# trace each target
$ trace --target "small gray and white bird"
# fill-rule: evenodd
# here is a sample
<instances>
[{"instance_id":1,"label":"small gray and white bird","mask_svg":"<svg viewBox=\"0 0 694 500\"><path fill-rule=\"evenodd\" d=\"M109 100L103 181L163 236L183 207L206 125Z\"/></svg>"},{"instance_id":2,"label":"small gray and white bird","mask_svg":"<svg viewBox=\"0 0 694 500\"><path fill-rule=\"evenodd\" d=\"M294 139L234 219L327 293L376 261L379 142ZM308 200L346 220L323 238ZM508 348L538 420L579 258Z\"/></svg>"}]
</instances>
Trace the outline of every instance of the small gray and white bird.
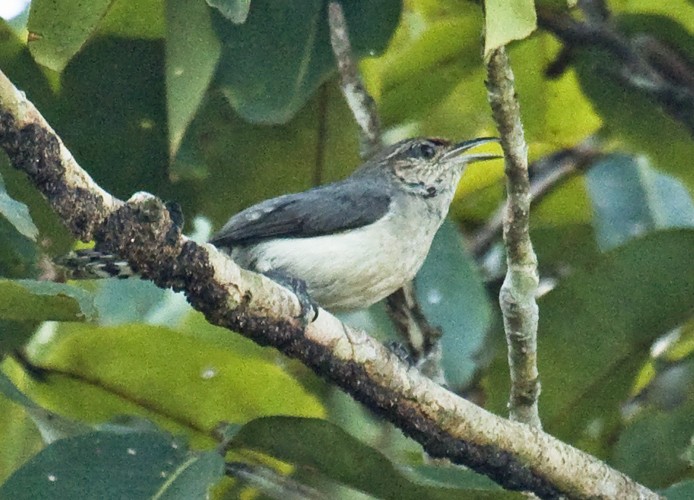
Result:
<instances>
[{"instance_id":1,"label":"small gray and white bird","mask_svg":"<svg viewBox=\"0 0 694 500\"><path fill-rule=\"evenodd\" d=\"M325 309L332 311L365 308L388 296L413 278L424 262L435 234L446 216L464 167L469 163L500 157L488 154L464 154L472 148L498 139L480 138L456 144L441 139L416 138L402 141L386 148L365 163L348 178L299 193L285 195L262 202L234 215L209 242L226 251L240 266L273 277L284 277L304 283L310 298Z\"/></svg>"},{"instance_id":2,"label":"small gray and white bird","mask_svg":"<svg viewBox=\"0 0 694 500\"><path fill-rule=\"evenodd\" d=\"M367 307L386 297L414 278L427 256L434 236L447 214L464 167L470 163L500 157L492 154L466 154L471 148L498 140L494 138L479 138L455 144L445 140L432 138L415 138L402 141L386 148L365 163L348 178L299 193L284 195L254 205L233 216L209 241L228 253L241 267L264 274L293 290L298 295L307 318L316 304L330 311L351 310ZM76 252L61 261L75 279L114 277L126 278L134 275L128 264L115 256L87 250Z\"/></svg>"}]
</instances>

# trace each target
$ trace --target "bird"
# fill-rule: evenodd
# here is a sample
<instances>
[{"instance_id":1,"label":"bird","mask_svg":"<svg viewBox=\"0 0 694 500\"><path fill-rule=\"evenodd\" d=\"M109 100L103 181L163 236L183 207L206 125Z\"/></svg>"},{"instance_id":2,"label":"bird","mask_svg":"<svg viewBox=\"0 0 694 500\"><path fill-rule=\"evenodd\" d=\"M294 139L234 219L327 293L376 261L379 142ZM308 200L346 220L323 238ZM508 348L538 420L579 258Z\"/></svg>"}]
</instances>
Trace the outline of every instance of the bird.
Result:
<instances>
[{"instance_id":1,"label":"bird","mask_svg":"<svg viewBox=\"0 0 694 500\"><path fill-rule=\"evenodd\" d=\"M333 312L366 308L388 296L413 279L425 260L435 234L445 219L465 166L474 162L501 158L497 155L483 153L469 154L470 149L499 139L483 137L456 143L438 138L410 138L386 147L364 163L350 177L301 192L284 195L258 203L232 216L209 242L227 253L241 267L264 274L295 291L303 307L316 309L316 305Z\"/></svg>"}]
</instances>

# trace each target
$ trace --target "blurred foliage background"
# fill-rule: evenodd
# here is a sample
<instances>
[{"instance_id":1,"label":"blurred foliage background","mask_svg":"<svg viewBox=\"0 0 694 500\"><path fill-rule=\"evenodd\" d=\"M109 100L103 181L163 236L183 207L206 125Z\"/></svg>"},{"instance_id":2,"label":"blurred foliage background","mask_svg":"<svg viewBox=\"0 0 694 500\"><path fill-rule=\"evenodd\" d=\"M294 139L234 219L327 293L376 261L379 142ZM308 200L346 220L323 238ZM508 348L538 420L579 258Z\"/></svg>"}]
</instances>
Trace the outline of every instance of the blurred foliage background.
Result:
<instances>
[{"instance_id":1,"label":"blurred foliage background","mask_svg":"<svg viewBox=\"0 0 694 500\"><path fill-rule=\"evenodd\" d=\"M149 496L160 490L185 499L214 485L217 498L234 498L255 487L272 497L303 485L341 497L453 498L472 488L479 497L512 496L467 470L426 465L417 445L291 360L206 323L181 297L140 281L53 283L50 259L68 252L75 244L31 185L0 156L0 393L0 494L16 499L26 494L114 491ZM531 225L541 273L539 364L542 379L541 414L546 431L597 456L671 498L691 498L694 424L694 141L694 6L691 1L613 0L606 2L537 1L538 31L509 47L530 151L532 185L543 188L534 203ZM142 189L182 205L188 233L202 241L232 214L257 201L345 177L359 164L357 128L339 91L329 39L325 0L296 2L272 0L33 0L22 16L0 23L0 68L33 101L78 160L103 188L124 199ZM388 142L417 134L461 139L496 134L488 109L481 52L483 13L479 3L461 0L352 0L343 4L366 87L376 99ZM503 201L503 164L490 162L471 166L464 176L450 213L415 284L429 321L443 328L444 369L451 388L503 416L508 390L508 370L496 295L504 270L503 248L493 218ZM394 336L382 305L343 318L387 340ZM223 467L213 431L224 421L236 478L220 482ZM87 472L89 488L70 475L76 463Z\"/></svg>"}]
</instances>

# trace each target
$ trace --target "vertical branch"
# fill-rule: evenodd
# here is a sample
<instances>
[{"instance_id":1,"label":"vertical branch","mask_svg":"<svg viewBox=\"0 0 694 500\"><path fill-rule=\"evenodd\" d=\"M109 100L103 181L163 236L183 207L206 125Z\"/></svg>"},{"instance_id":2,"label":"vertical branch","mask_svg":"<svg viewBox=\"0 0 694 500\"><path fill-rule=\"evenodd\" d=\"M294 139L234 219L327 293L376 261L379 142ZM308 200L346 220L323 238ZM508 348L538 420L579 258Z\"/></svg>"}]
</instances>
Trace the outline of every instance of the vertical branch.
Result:
<instances>
[{"instance_id":1,"label":"vertical branch","mask_svg":"<svg viewBox=\"0 0 694 500\"><path fill-rule=\"evenodd\" d=\"M380 121L375 102L365 88L358 71L353 55L346 21L341 4L336 1L331 1L328 6L328 18L331 43L337 63L340 76L341 88L344 96L360 129L361 158L369 158L382 147L381 138Z\"/></svg>"},{"instance_id":2,"label":"vertical branch","mask_svg":"<svg viewBox=\"0 0 694 500\"><path fill-rule=\"evenodd\" d=\"M537 364L537 342L538 308L534 297L538 284L537 260L529 236L530 185L528 175L527 149L514 87L514 78L506 52L503 47L494 51L487 62L488 82L488 97L501 138L501 144L505 154L505 164L507 199L503 223L503 233L507 256L507 273L500 292L500 305L502 310L507 341L511 381L509 408L511 419L537 427L541 427L538 411L538 401L540 386Z\"/></svg>"}]
</instances>

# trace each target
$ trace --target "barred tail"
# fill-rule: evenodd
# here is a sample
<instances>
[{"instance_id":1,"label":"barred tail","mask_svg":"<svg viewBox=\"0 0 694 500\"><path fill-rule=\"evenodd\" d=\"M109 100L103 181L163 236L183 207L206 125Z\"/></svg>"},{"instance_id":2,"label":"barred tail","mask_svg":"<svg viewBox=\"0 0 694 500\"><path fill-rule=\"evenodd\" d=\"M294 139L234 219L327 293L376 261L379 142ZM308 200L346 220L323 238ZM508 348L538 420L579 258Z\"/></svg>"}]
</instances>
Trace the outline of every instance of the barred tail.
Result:
<instances>
[{"instance_id":1,"label":"barred tail","mask_svg":"<svg viewBox=\"0 0 694 500\"><path fill-rule=\"evenodd\" d=\"M125 279L137 276L137 274L129 265L126 261L113 255L99 252L94 250L89 249L72 252L56 260L56 263L66 269L68 279L102 279L116 277L116 278Z\"/></svg>"}]
</instances>

